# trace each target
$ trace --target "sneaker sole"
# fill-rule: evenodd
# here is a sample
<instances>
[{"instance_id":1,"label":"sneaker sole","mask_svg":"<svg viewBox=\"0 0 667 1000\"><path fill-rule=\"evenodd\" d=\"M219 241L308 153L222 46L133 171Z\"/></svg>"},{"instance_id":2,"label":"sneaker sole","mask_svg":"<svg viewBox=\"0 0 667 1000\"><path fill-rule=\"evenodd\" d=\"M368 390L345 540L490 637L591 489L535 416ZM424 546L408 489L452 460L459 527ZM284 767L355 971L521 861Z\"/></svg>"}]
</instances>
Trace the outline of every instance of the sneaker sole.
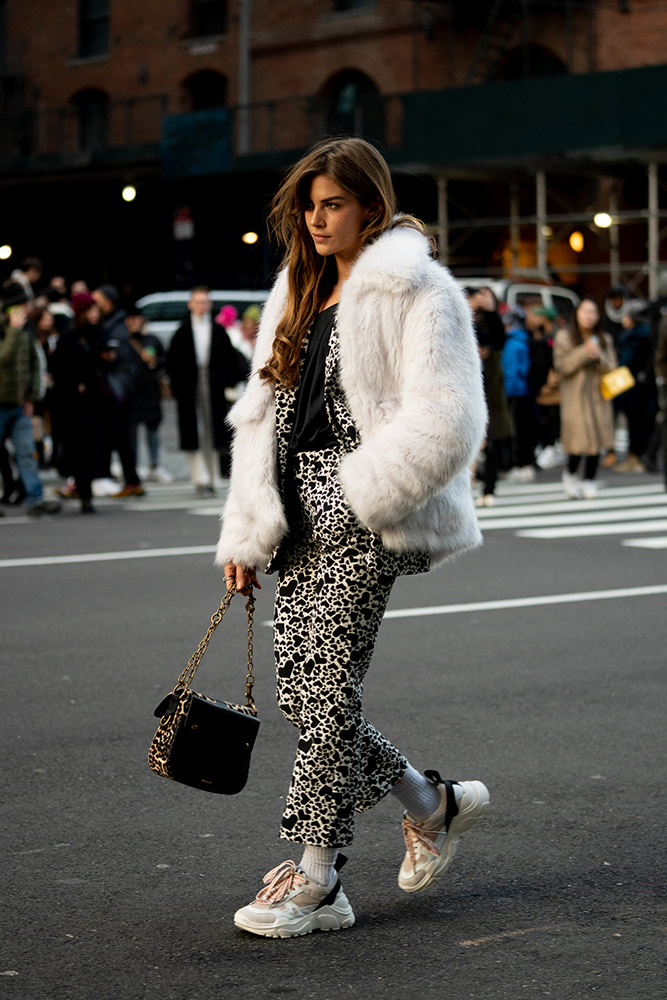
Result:
<instances>
[{"instance_id":1,"label":"sneaker sole","mask_svg":"<svg viewBox=\"0 0 667 1000\"><path fill-rule=\"evenodd\" d=\"M402 866L398 878L399 887L405 892L412 893L424 890L443 876L450 865L456 853L460 837L467 832L485 815L490 803L490 797L487 787L480 781L468 781L459 783L463 790L463 795L460 801L458 814L452 821L443 843L440 857L429 857L425 865L420 869L416 882L414 871L404 876Z\"/></svg>"},{"instance_id":2,"label":"sneaker sole","mask_svg":"<svg viewBox=\"0 0 667 1000\"><path fill-rule=\"evenodd\" d=\"M254 925L239 918L237 913L234 918L234 923L237 928L259 936L274 938L288 938L296 936L304 936L315 931L335 931L352 927L355 923L355 916L348 902L346 906L326 906L307 914L295 920L272 926L262 926Z\"/></svg>"}]
</instances>

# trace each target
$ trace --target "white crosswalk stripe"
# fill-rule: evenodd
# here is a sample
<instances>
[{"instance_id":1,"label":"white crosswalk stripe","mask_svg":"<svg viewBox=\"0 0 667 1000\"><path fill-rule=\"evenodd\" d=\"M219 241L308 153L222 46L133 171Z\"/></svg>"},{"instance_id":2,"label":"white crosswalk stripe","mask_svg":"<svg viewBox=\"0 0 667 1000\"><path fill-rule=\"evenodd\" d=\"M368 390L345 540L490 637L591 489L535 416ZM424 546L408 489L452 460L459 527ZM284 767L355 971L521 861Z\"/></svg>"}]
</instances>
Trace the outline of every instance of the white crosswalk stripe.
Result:
<instances>
[{"instance_id":1,"label":"white crosswalk stripe","mask_svg":"<svg viewBox=\"0 0 667 1000\"><path fill-rule=\"evenodd\" d=\"M598 497L590 500L566 500L559 484L500 484L497 494L495 507L477 509L483 533L510 530L519 537L548 540L605 537L617 537L620 544L636 548L656 551L667 547L667 498L664 485L651 480L644 483L601 488Z\"/></svg>"}]
</instances>

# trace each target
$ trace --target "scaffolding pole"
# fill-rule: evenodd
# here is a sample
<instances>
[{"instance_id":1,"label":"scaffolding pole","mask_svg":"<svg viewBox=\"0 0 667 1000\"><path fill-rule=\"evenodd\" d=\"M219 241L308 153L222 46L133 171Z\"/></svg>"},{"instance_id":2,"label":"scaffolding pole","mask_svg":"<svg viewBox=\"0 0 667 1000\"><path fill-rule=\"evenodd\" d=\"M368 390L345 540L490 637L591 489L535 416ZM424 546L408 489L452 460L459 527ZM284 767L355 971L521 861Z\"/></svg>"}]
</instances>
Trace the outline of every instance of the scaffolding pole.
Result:
<instances>
[{"instance_id":1,"label":"scaffolding pole","mask_svg":"<svg viewBox=\"0 0 667 1000\"><path fill-rule=\"evenodd\" d=\"M612 180L609 192L609 214L612 220L611 226L609 231L610 251L610 280L612 286L619 285L621 280L620 263L620 232L618 222L618 185L616 180Z\"/></svg>"},{"instance_id":2,"label":"scaffolding pole","mask_svg":"<svg viewBox=\"0 0 667 1000\"><path fill-rule=\"evenodd\" d=\"M510 239L511 269L513 273L519 269L520 252L520 215L519 186L516 182L512 182L510 186Z\"/></svg>"},{"instance_id":3,"label":"scaffolding pole","mask_svg":"<svg viewBox=\"0 0 667 1000\"><path fill-rule=\"evenodd\" d=\"M251 6L252 0L241 0L239 22L239 61L238 72L239 110L237 139L238 143L238 153L242 155L250 152L250 116L251 84L250 43L251 19L252 15Z\"/></svg>"},{"instance_id":4,"label":"scaffolding pole","mask_svg":"<svg viewBox=\"0 0 667 1000\"><path fill-rule=\"evenodd\" d=\"M438 235L439 259L442 264L448 266L449 250L449 236L447 186L447 178L439 174L437 178L438 204Z\"/></svg>"},{"instance_id":5,"label":"scaffolding pole","mask_svg":"<svg viewBox=\"0 0 667 1000\"><path fill-rule=\"evenodd\" d=\"M658 166L656 162L650 162L647 169L648 177L648 288L649 300L653 301L658 298L659 280L659 204L658 181Z\"/></svg>"},{"instance_id":6,"label":"scaffolding pole","mask_svg":"<svg viewBox=\"0 0 667 1000\"><path fill-rule=\"evenodd\" d=\"M547 237L545 232L547 224L546 201L546 177L544 171L537 171L536 176L536 235L537 257L537 270L543 276L544 280L548 280L547 255Z\"/></svg>"}]
</instances>

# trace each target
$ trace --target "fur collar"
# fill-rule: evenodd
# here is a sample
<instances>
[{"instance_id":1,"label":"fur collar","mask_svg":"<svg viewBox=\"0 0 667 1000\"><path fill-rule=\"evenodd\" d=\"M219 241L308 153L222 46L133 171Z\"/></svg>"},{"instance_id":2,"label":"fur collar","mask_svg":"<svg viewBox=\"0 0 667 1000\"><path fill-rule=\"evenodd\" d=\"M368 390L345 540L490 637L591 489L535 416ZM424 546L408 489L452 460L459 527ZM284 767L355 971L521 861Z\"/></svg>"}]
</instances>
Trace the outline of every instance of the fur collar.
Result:
<instances>
[{"instance_id":1,"label":"fur collar","mask_svg":"<svg viewBox=\"0 0 667 1000\"><path fill-rule=\"evenodd\" d=\"M377 240L365 247L353 266L349 279L343 287L341 298L345 295L365 291L385 291L401 294L411 291L420 285L432 262L429 241L418 230L400 227L386 231Z\"/></svg>"}]
</instances>

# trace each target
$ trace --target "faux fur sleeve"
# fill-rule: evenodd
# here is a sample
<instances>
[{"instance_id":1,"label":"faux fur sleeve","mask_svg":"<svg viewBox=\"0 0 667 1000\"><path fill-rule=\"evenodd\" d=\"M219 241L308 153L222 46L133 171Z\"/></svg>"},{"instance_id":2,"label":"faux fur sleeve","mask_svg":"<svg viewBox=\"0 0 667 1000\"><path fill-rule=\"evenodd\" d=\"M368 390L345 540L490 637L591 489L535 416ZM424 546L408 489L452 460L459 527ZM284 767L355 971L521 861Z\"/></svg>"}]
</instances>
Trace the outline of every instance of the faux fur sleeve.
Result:
<instances>
[{"instance_id":1,"label":"faux fur sleeve","mask_svg":"<svg viewBox=\"0 0 667 1000\"><path fill-rule=\"evenodd\" d=\"M215 562L221 566L230 561L251 568L264 569L275 547L279 544L288 528L278 486L274 387L261 382L256 372L268 360L277 324L284 310L286 289L286 276L283 272L278 278L264 309L253 359L252 372L245 392L231 410L227 419L234 429L230 488L224 511Z\"/></svg>"},{"instance_id":2,"label":"faux fur sleeve","mask_svg":"<svg viewBox=\"0 0 667 1000\"><path fill-rule=\"evenodd\" d=\"M342 460L339 473L347 499L361 523L378 532L417 511L471 465L484 437L486 418L480 363L469 308L462 292L447 271L433 263L415 290L400 289L389 295L384 290L349 305L356 308L356 334L344 358L344 384L361 437L361 446ZM354 316L340 313L341 324Z\"/></svg>"}]
</instances>

